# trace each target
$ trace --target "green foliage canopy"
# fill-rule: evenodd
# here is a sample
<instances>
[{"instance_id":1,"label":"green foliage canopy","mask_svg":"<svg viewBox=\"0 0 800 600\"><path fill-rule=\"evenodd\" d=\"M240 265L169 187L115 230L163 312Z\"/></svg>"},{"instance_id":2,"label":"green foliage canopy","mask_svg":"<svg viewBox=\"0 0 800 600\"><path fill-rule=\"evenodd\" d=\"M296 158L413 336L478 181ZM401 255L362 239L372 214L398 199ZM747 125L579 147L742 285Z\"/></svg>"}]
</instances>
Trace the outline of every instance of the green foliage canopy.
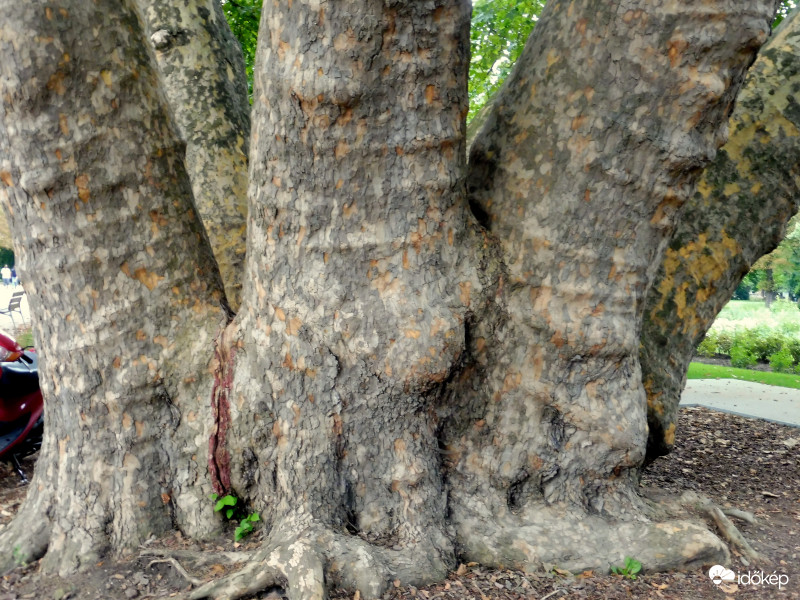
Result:
<instances>
[{"instance_id":1,"label":"green foliage canopy","mask_svg":"<svg viewBox=\"0 0 800 600\"><path fill-rule=\"evenodd\" d=\"M474 0L473 6L471 32L471 57L469 78L470 120L499 88L513 67L545 4L545 0ZM253 71L261 9L261 0L220 0L221 6L233 33L240 43L244 55L250 94L252 99ZM795 7L795 0L782 0L773 24L775 28Z\"/></svg>"},{"instance_id":2,"label":"green foliage canopy","mask_svg":"<svg viewBox=\"0 0 800 600\"><path fill-rule=\"evenodd\" d=\"M795 0L782 0L777 12L775 19L772 24L773 28L777 27L783 20L796 6Z\"/></svg>"},{"instance_id":3,"label":"green foliage canopy","mask_svg":"<svg viewBox=\"0 0 800 600\"><path fill-rule=\"evenodd\" d=\"M545 0L475 0L473 5L471 35L471 58L469 78L470 119L477 113L501 85L516 61L545 4Z\"/></svg>"},{"instance_id":4,"label":"green foliage canopy","mask_svg":"<svg viewBox=\"0 0 800 600\"><path fill-rule=\"evenodd\" d=\"M261 0L220 0L221 6L232 32L241 45L247 74L249 95L252 103L253 72L261 10Z\"/></svg>"}]
</instances>

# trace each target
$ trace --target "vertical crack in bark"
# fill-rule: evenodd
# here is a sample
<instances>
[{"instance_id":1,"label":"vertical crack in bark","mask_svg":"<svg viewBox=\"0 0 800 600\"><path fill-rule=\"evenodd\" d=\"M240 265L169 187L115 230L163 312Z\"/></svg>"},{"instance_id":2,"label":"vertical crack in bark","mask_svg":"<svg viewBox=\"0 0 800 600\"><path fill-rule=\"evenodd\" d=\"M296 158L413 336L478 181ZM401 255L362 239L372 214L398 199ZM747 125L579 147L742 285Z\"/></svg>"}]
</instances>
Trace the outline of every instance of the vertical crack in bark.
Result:
<instances>
[{"instance_id":1,"label":"vertical crack in bark","mask_svg":"<svg viewBox=\"0 0 800 600\"><path fill-rule=\"evenodd\" d=\"M212 390L211 403L213 422L212 432L209 441L209 473L214 491L221 495L231 492L231 462L226 440L230 424L230 410L229 395L232 388L236 347L227 345L224 332L218 339L214 349L215 359L214 382Z\"/></svg>"}]
</instances>

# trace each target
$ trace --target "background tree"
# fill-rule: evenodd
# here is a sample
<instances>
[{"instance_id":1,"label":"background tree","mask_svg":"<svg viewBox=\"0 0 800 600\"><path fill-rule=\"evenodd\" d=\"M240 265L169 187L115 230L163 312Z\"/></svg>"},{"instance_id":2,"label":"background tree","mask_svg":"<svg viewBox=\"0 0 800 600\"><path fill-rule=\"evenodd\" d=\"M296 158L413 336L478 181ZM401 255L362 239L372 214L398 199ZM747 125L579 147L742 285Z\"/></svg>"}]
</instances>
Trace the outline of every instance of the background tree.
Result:
<instances>
[{"instance_id":1,"label":"background tree","mask_svg":"<svg viewBox=\"0 0 800 600\"><path fill-rule=\"evenodd\" d=\"M34 1L21 5L1 0L0 174L41 345L47 428L37 471L20 514L0 534L0 545L17 549L0 564L43 556L43 570L67 573L176 527L192 538L214 533L209 493L234 491L262 514L269 534L238 572L193 591L192 597L235 598L274 584L288 585L291 598L324 598L326 585L343 586L373 598L395 578L409 584L441 579L457 557L535 570L551 562L573 569L605 568L632 553L652 570L727 559L726 545L675 505L641 498L636 487L648 437L638 350L644 299L681 205L722 139L734 97L760 44L767 38L776 2L719 0L694 6L641 1L551 0L476 139L467 167L465 143L470 6L465 2L295 1L265 4L257 50L250 159L247 250L241 308L233 321L214 249L195 207L177 113L167 102L164 59L147 47L156 31L131 2Z\"/></svg>"},{"instance_id":2,"label":"background tree","mask_svg":"<svg viewBox=\"0 0 800 600\"><path fill-rule=\"evenodd\" d=\"M786 294L796 297L800 287L800 232L797 228L798 219L796 215L787 226L788 233L771 253L763 256L755 262L750 273L756 280L756 288L764 293L764 299L768 307L774 300L777 294Z\"/></svg>"}]
</instances>

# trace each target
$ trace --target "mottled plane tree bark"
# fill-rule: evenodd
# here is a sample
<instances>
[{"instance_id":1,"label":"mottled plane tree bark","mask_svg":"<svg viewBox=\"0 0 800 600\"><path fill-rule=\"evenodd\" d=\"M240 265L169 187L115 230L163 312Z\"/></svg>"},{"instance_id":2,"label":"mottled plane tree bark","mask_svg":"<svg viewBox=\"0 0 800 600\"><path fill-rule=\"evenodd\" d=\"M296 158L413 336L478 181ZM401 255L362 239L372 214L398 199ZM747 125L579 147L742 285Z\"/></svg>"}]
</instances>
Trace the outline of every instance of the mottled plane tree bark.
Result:
<instances>
[{"instance_id":1,"label":"mottled plane tree bark","mask_svg":"<svg viewBox=\"0 0 800 600\"><path fill-rule=\"evenodd\" d=\"M689 364L696 348L741 280L758 258L774 249L783 237L786 225L800 205L800 56L800 12L796 11L783 21L779 29L761 51L749 74L729 123L730 138L705 171L696 191L685 207L647 298L640 354L645 388L647 392L649 435L647 455L649 460L669 452L674 443L677 412Z\"/></svg>"},{"instance_id":2,"label":"mottled plane tree bark","mask_svg":"<svg viewBox=\"0 0 800 600\"><path fill-rule=\"evenodd\" d=\"M698 522L683 520L637 494L636 473L645 457L647 422L638 351L644 298L684 200L723 139L733 99L760 44L767 38L775 2L716 0L702 3L551 1L465 161L469 4L465 0L395 1L366 0L267 2L261 17L250 158L247 249L241 308L232 323L219 271L194 203L177 127L173 126L145 31L132 2L66 0L18 4L0 0L0 175L33 304L41 349L47 432L38 470L20 515L0 533L2 545L29 560L44 555L44 569L65 573L174 527L195 538L214 533L208 493L235 492L264 516L264 545L230 576L195 589L193 598L235 598L278 583L295 599L323 598L327 586L342 586L374 598L394 579L414 585L442 578L458 557L534 570L552 562L571 569L605 568L632 553L652 569L726 560L726 546Z\"/></svg>"},{"instance_id":3,"label":"mottled plane tree bark","mask_svg":"<svg viewBox=\"0 0 800 600\"><path fill-rule=\"evenodd\" d=\"M208 373L218 330L227 322L224 292L212 253L192 201L191 186L183 165L183 145L174 129L135 13L112 4L76 2L61 5L34 2L19 6L0 4L1 85L0 174L4 203L9 210L22 278L29 296L40 356L40 382L46 401L46 427L43 445L24 509L0 535L3 547L16 550L16 557L37 557L47 549L43 567L61 574L96 563L107 552L137 545L152 535L178 527L201 537L217 528L208 506L207 441L214 424L210 400L214 383Z\"/></svg>"},{"instance_id":4,"label":"mottled plane tree bark","mask_svg":"<svg viewBox=\"0 0 800 600\"><path fill-rule=\"evenodd\" d=\"M228 301L233 311L239 308L246 246L247 188L247 158L250 130L250 109L245 67L240 46L227 24L218 0L194 0L183 2L164 2L160 0L137 0L136 4L143 18L147 37L155 55L164 90L179 134L186 144L185 166L190 178L196 208L203 222L223 280Z\"/></svg>"}]
</instances>

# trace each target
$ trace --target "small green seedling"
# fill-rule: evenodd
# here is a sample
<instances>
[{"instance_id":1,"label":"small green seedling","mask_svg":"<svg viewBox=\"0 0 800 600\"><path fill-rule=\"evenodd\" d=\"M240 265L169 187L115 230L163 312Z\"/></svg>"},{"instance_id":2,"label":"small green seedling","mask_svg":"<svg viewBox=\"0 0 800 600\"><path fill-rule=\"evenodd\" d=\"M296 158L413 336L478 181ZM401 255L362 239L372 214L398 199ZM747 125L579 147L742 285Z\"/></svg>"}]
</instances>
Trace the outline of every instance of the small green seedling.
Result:
<instances>
[{"instance_id":1,"label":"small green seedling","mask_svg":"<svg viewBox=\"0 0 800 600\"><path fill-rule=\"evenodd\" d=\"M216 494L211 494L211 498L215 503L214 511L222 513L227 520L238 520L239 524L235 530L235 540L238 541L250 534L254 528L254 523L260 521L260 517L258 513L247 514L236 496L230 494L220 497Z\"/></svg>"},{"instance_id":2,"label":"small green seedling","mask_svg":"<svg viewBox=\"0 0 800 600\"><path fill-rule=\"evenodd\" d=\"M12 557L14 561L17 566L26 567L28 563L27 562L27 555L21 549L19 545L15 545L12 550Z\"/></svg>"},{"instance_id":3,"label":"small green seedling","mask_svg":"<svg viewBox=\"0 0 800 600\"><path fill-rule=\"evenodd\" d=\"M616 566L612 566L610 571L614 574L620 575L631 580L637 579L637 573L641 572L642 563L630 557L625 557L624 563L624 567Z\"/></svg>"},{"instance_id":4,"label":"small green seedling","mask_svg":"<svg viewBox=\"0 0 800 600\"><path fill-rule=\"evenodd\" d=\"M254 529L253 523L257 522L261 519L258 513L252 513L243 518L235 530L235 540L238 541L250 534Z\"/></svg>"},{"instance_id":5,"label":"small green seedling","mask_svg":"<svg viewBox=\"0 0 800 600\"><path fill-rule=\"evenodd\" d=\"M215 512L222 512L228 520L232 519L236 512L236 506L238 502L238 498L229 494L221 498L219 498L217 494L212 494L211 499L217 502L216 503L214 508Z\"/></svg>"}]
</instances>

